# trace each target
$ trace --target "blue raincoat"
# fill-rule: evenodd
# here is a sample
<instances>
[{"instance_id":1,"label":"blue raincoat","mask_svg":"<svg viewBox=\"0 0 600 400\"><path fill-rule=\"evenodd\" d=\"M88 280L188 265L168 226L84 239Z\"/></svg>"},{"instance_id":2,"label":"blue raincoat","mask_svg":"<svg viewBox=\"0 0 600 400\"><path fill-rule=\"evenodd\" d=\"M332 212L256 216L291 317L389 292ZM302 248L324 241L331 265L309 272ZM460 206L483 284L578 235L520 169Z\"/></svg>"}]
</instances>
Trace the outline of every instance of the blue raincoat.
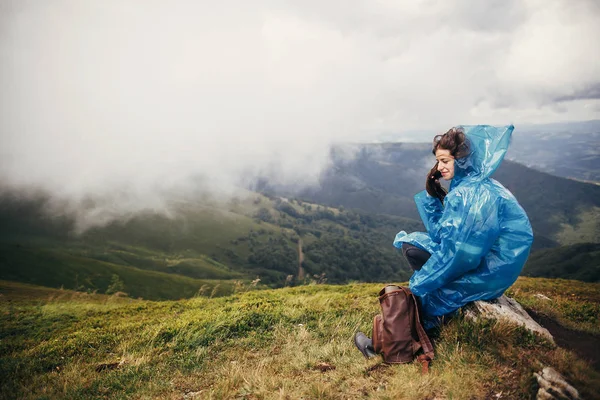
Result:
<instances>
[{"instance_id":1,"label":"blue raincoat","mask_svg":"<svg viewBox=\"0 0 600 400\"><path fill-rule=\"evenodd\" d=\"M393 244L400 249L403 243L408 243L428 251L432 255L421 269L414 272L410 280L410 290L421 299L426 329L434 326L438 317L452 312L472 301L495 299L516 281L528 256L533 239L532 229L528 217L513 195L501 184L490 177L499 166L509 146L513 126L497 127L478 125L474 126L461 126L469 140L470 154L466 157L454 160L455 173L443 205L440 200L423 191L415 195L415 202L428 233L416 232L408 234L402 231L397 234Z\"/></svg>"}]
</instances>

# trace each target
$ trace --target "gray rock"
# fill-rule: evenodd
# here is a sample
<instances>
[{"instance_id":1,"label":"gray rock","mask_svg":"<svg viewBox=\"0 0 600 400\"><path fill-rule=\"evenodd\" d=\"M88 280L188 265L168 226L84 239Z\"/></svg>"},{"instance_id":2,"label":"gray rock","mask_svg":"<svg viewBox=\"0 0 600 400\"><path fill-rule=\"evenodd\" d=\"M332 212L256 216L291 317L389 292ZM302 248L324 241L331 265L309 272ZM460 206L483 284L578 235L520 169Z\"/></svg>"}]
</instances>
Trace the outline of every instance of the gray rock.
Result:
<instances>
[{"instance_id":1,"label":"gray rock","mask_svg":"<svg viewBox=\"0 0 600 400\"><path fill-rule=\"evenodd\" d=\"M547 329L541 326L529 316L529 315L517 301L504 295L494 300L486 301L476 301L469 307L465 310L465 316L474 320L480 317L501 320L507 320L523 326L528 329L548 339L551 343L555 344L554 338Z\"/></svg>"},{"instance_id":2,"label":"gray rock","mask_svg":"<svg viewBox=\"0 0 600 400\"><path fill-rule=\"evenodd\" d=\"M539 293L537 293L532 296L535 297L539 299L547 301L551 300L551 299L543 294Z\"/></svg>"},{"instance_id":3,"label":"gray rock","mask_svg":"<svg viewBox=\"0 0 600 400\"><path fill-rule=\"evenodd\" d=\"M577 390L566 381L563 376L551 367L546 367L538 373L533 373L540 387L536 397L537 400L574 400L581 399Z\"/></svg>"}]
</instances>

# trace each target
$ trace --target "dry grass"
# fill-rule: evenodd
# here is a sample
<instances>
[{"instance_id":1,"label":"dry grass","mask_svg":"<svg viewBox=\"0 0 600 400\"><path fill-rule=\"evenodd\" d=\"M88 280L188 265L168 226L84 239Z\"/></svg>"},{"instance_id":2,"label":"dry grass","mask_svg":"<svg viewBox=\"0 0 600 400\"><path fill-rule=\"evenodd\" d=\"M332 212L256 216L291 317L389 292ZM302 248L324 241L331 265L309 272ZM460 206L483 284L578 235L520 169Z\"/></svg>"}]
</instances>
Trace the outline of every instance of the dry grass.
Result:
<instances>
[{"instance_id":1,"label":"dry grass","mask_svg":"<svg viewBox=\"0 0 600 400\"><path fill-rule=\"evenodd\" d=\"M229 297L171 302L134 301L103 296L41 298L25 301L11 295L0 304L0 369L3 379L0 397L29 399L50 398L80 399L99 398L176 399L430 399L529 398L536 389L532 373L549 364L565 375L588 399L600 391L600 376L571 352L550 346L547 342L517 327L496 321L468 322L458 315L436 335L436 358L429 375L422 376L416 363L386 367L378 358L367 360L354 348L352 337L358 329L369 333L372 314L378 312L376 294L380 285L356 284L341 286L319 285L241 293ZM522 300L535 301L531 289L566 283L529 279L518 282L514 289ZM591 296L588 286L582 286L574 298L581 299ZM585 300L570 300L572 308ZM578 289L576 282L568 288Z\"/></svg>"}]
</instances>

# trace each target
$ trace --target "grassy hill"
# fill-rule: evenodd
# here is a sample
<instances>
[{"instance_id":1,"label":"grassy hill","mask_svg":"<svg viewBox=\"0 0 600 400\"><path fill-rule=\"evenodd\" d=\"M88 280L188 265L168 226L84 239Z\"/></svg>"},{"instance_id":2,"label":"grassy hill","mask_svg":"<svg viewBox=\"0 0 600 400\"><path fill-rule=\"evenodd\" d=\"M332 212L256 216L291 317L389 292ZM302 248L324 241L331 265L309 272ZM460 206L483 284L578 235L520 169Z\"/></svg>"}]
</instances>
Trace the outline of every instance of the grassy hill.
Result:
<instances>
[{"instance_id":1,"label":"grassy hill","mask_svg":"<svg viewBox=\"0 0 600 400\"><path fill-rule=\"evenodd\" d=\"M312 285L272 290L246 291L248 286L238 287L235 294L227 297L158 302L53 289L0 281L0 398L40 399L45 398L86 399L91 398L278 399L282 398L339 399L372 398L376 399L489 398L530 399L538 388L532 374L545 366L553 366L586 398L595 398L600 391L600 374L596 365L567 344L555 348L550 343L519 328L499 322L487 321L471 322L459 315L435 334L436 357L429 375L420 376L418 364L410 364L386 367L377 359L365 360L352 344L352 336L358 329L369 333L373 314L379 312L376 296L380 284L355 284L340 286ZM600 329L600 285L573 281L520 278L509 292L527 308L569 330L580 344L585 336L596 344Z\"/></svg>"},{"instance_id":2,"label":"grassy hill","mask_svg":"<svg viewBox=\"0 0 600 400\"><path fill-rule=\"evenodd\" d=\"M56 287L104 292L115 273L126 283L127 293L155 300L158 293L165 293L164 299L180 298L179 294L193 294L209 280L235 280L250 281L259 278L262 284L279 287L290 283L290 275L298 283L298 247L301 239L304 258L303 267L306 279L314 279L315 275L332 283L340 283L352 280L377 281L408 278L409 270L404 260L390 244L399 226L416 229L420 224L416 221L394 216L376 215L326 207L315 204L250 193L243 199L234 199L227 204L201 200L174 203L170 215L147 212L75 235L75 220L70 216L49 217L44 211L48 201L42 196L27 198L5 196L0 198L0 278ZM156 281L173 282L170 294L151 286L142 294L142 287L150 282L150 276Z\"/></svg>"},{"instance_id":3,"label":"grassy hill","mask_svg":"<svg viewBox=\"0 0 600 400\"><path fill-rule=\"evenodd\" d=\"M172 259L163 264L166 255L178 255L180 259L188 259L198 257L194 262L208 267L220 266L217 260L233 261L230 250L231 241L248 235L253 229L274 232L277 227L266 225L261 226L252 218L253 202L246 205L247 213L235 212L232 205L215 203L210 201L202 200L172 202L170 215L150 210L116 219L105 225L92 227L79 235L74 233L77 228L75 216L67 213L55 216L49 211L51 199L43 194L35 196L20 196L14 193L5 193L0 199L0 241L51 247L60 247L80 252L82 256L97 257L109 257L115 262L147 269L158 269L172 266ZM244 258L248 255L248 247L240 246L237 250L237 257ZM255 198L262 199L258 193Z\"/></svg>"},{"instance_id":4,"label":"grassy hill","mask_svg":"<svg viewBox=\"0 0 600 400\"><path fill-rule=\"evenodd\" d=\"M56 288L64 287L82 291L106 293L112 285L125 295L135 298L139 297L152 300L189 298L198 295L206 295L219 296L232 293L235 284L234 280L203 280L191 278L177 274L168 274L163 272L149 271L133 267L121 265L70 254L63 250L55 250L6 244L0 244L0 259L1 275L3 279L29 283Z\"/></svg>"}]
</instances>

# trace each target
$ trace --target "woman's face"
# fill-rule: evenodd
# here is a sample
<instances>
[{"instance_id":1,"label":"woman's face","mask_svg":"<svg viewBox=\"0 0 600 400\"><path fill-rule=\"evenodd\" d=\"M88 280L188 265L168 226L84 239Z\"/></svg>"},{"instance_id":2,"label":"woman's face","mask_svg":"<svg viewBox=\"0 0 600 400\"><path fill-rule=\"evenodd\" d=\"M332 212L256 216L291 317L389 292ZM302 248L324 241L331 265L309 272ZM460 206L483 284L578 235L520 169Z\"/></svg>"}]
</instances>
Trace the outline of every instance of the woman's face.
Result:
<instances>
[{"instance_id":1,"label":"woman's face","mask_svg":"<svg viewBox=\"0 0 600 400\"><path fill-rule=\"evenodd\" d=\"M442 177L446 180L451 180L454 176L454 162L455 160L453 156L451 155L449 150L438 148L435 153L438 164L438 170L442 173Z\"/></svg>"}]
</instances>

